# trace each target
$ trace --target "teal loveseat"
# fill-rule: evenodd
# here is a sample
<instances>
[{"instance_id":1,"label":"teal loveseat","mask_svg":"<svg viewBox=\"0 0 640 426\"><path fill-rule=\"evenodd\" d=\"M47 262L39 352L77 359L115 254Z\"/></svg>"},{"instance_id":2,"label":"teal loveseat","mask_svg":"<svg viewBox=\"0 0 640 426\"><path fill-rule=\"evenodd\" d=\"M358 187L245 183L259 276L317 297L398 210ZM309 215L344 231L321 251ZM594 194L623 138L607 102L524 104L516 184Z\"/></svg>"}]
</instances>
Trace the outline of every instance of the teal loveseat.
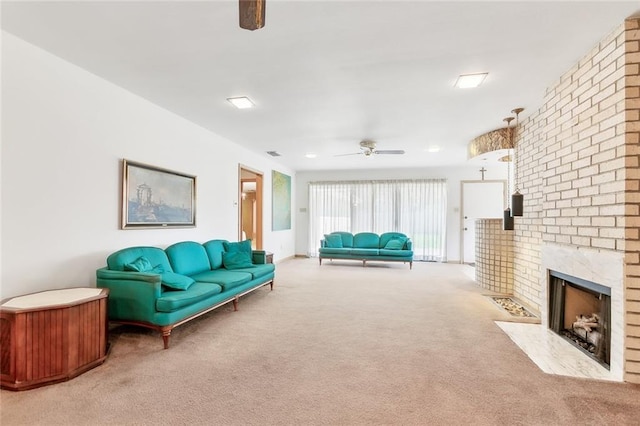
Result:
<instances>
[{"instance_id":1,"label":"teal loveseat","mask_svg":"<svg viewBox=\"0 0 640 426\"><path fill-rule=\"evenodd\" d=\"M110 322L137 325L154 329L162 333L165 349L169 348L169 337L173 328L232 301L236 311L239 297L268 284L273 289L275 266L267 261L266 252L251 250L251 240L234 243L223 240L212 240L202 244L191 241L180 242L163 249L152 247L131 247L120 250L108 256L107 266L97 270L97 287L109 288L108 313Z\"/></svg>"},{"instance_id":2,"label":"teal loveseat","mask_svg":"<svg viewBox=\"0 0 640 426\"><path fill-rule=\"evenodd\" d=\"M359 260L363 262L364 267L367 261L385 261L409 263L411 270L413 259L412 242L405 234L397 232L388 232L380 235L369 232L353 233L339 231L328 234L321 241L319 251L319 261L321 266L323 259L336 259Z\"/></svg>"}]
</instances>

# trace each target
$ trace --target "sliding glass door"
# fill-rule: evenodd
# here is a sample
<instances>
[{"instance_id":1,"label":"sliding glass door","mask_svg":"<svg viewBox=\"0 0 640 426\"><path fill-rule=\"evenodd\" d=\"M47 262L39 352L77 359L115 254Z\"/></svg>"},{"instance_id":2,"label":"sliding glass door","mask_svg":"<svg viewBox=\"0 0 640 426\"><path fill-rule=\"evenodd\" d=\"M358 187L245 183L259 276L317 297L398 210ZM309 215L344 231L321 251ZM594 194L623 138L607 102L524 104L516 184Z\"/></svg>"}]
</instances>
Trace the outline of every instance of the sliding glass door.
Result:
<instances>
[{"instance_id":1,"label":"sliding glass door","mask_svg":"<svg viewBox=\"0 0 640 426\"><path fill-rule=\"evenodd\" d=\"M415 260L446 261L446 222L447 196L445 178L424 180L355 181L333 182L310 182L309 187L309 241L308 254L316 257L320 240L328 233L336 231L381 233L393 231L405 233L412 239Z\"/></svg>"}]
</instances>

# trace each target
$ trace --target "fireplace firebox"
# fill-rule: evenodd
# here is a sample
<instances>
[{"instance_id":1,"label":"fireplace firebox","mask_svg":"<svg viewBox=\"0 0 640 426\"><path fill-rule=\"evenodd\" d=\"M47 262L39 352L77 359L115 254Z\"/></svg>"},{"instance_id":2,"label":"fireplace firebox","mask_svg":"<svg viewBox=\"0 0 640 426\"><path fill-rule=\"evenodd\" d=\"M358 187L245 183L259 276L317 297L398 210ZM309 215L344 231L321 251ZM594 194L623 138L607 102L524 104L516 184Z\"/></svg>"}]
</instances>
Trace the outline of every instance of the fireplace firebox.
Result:
<instances>
[{"instance_id":1,"label":"fireplace firebox","mask_svg":"<svg viewBox=\"0 0 640 426\"><path fill-rule=\"evenodd\" d=\"M611 326L611 289L602 285L554 271L549 271L549 328L567 340L607 368L610 364Z\"/></svg>"}]
</instances>

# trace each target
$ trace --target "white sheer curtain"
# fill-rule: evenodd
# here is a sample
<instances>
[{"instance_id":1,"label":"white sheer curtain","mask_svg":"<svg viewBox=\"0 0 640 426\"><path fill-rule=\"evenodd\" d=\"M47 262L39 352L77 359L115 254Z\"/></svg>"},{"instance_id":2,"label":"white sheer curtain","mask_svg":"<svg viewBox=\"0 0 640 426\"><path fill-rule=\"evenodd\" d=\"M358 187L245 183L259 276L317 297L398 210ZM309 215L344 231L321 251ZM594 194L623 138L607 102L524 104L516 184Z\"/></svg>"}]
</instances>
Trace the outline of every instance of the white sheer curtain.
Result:
<instances>
[{"instance_id":1,"label":"white sheer curtain","mask_svg":"<svg viewBox=\"0 0 640 426\"><path fill-rule=\"evenodd\" d=\"M336 231L380 233L394 231L405 233L412 239L415 260L446 261L446 220L447 202L446 179L429 179L424 180L355 181L335 182L309 182L309 239L308 254L316 257L320 241L327 233Z\"/></svg>"}]
</instances>

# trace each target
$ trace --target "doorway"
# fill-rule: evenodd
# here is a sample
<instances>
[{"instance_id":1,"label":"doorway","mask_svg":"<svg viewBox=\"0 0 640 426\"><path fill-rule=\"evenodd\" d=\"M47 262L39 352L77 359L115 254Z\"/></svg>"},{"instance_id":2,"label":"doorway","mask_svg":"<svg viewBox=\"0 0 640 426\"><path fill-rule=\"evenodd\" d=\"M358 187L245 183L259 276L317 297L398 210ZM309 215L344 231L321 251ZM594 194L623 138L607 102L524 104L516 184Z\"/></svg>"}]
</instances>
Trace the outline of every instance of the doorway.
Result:
<instances>
[{"instance_id":1,"label":"doorway","mask_svg":"<svg viewBox=\"0 0 640 426\"><path fill-rule=\"evenodd\" d=\"M502 218L506 203L507 192L506 185L506 181L498 180L489 180L485 181L461 181L461 196L462 200L461 217L461 259L462 263L475 265L475 225L476 219L485 218Z\"/></svg>"},{"instance_id":2,"label":"doorway","mask_svg":"<svg viewBox=\"0 0 640 426\"><path fill-rule=\"evenodd\" d=\"M254 250L261 250L263 246L263 177L263 173L243 165L239 165L239 200L238 241L250 239Z\"/></svg>"}]
</instances>

